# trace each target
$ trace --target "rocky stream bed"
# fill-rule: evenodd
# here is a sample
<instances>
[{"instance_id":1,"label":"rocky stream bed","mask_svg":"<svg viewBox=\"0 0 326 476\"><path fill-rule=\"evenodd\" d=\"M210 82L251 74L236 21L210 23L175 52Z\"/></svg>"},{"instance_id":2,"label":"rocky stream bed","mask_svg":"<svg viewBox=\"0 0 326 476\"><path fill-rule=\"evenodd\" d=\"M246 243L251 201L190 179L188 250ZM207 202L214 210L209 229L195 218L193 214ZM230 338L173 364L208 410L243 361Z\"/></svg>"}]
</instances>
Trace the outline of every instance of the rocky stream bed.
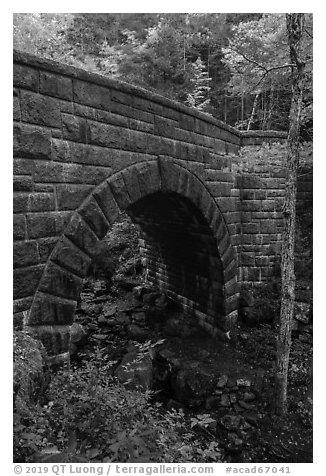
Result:
<instances>
[{"instance_id":1,"label":"rocky stream bed","mask_svg":"<svg viewBox=\"0 0 326 476\"><path fill-rule=\"evenodd\" d=\"M129 388L149 389L153 391L153 400L161 402L163 410L182 409L188 418L203 423L199 426L204 438L218 439L224 452L225 460L235 462L312 462L311 395L310 373L312 354L312 325L301 323L294 334L289 377L289 413L285 418L277 417L272 413L273 397L273 376L275 357L275 342L276 332L272 325L267 324L252 328L239 326L236 341L222 342L210 337L197 326L195 320L183 314L179 308L156 289L140 283L139 278L125 276L111 289L105 279L89 278L85 283L73 328L71 353L76 363L85 359L99 346L109 359L116 362L113 368L114 375Z\"/></svg>"}]
</instances>

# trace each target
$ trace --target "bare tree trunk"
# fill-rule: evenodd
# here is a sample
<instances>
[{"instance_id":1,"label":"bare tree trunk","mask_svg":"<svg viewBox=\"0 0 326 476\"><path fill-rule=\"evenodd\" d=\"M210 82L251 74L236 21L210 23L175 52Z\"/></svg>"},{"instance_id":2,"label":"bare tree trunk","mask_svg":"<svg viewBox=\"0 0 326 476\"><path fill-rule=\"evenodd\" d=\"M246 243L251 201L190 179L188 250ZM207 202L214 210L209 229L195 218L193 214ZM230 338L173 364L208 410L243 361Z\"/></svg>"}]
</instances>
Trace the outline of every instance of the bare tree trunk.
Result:
<instances>
[{"instance_id":1,"label":"bare tree trunk","mask_svg":"<svg viewBox=\"0 0 326 476\"><path fill-rule=\"evenodd\" d=\"M274 86L273 82L272 82L270 90L269 105L268 113L267 126L267 130L271 130L272 119L272 115L274 107Z\"/></svg>"},{"instance_id":2,"label":"bare tree trunk","mask_svg":"<svg viewBox=\"0 0 326 476\"><path fill-rule=\"evenodd\" d=\"M287 411L287 386L288 368L291 345L291 335L295 294L294 252L295 232L295 210L297 183L297 171L299 159L299 143L300 119L302 104L303 81L305 64L300 60L302 33L303 35L304 14L294 14L286 14L288 38L290 53L291 63L297 65L292 70L292 98L289 118L290 122L287 151L287 164L288 174L285 192L284 217L284 226L281 269L282 283L280 320L279 334L277 340L276 370L275 381L275 413L284 415Z\"/></svg>"},{"instance_id":3,"label":"bare tree trunk","mask_svg":"<svg viewBox=\"0 0 326 476\"><path fill-rule=\"evenodd\" d=\"M253 123L257 108L258 99L261 92L262 91L258 91L255 96L254 100L251 114L249 120L247 128L247 131L249 131L252 123Z\"/></svg>"}]
</instances>

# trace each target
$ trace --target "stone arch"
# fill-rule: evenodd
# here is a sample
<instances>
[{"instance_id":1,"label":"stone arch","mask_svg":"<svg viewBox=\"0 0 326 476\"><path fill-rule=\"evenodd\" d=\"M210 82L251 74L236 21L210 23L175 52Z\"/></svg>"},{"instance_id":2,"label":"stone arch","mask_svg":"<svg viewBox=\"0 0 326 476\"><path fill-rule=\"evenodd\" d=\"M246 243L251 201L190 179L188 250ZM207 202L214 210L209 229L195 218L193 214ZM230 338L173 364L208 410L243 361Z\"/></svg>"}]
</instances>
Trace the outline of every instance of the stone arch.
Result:
<instances>
[{"instance_id":1,"label":"stone arch","mask_svg":"<svg viewBox=\"0 0 326 476\"><path fill-rule=\"evenodd\" d=\"M224 219L214 199L203 182L191 172L170 159L160 159L137 163L126 168L112 175L98 186L93 191L74 213L68 225L49 258L35 295L26 323L30 331L42 340L50 355L56 360L66 357L69 345L70 331L83 279L87 274L89 265L98 252L99 244L120 214L128 211L135 215L135 206L148 197L154 197L158 200L168 196L178 198L178 203L186 207L189 215L193 209L197 211L215 243L216 253L220 264L221 282L221 291L223 298L222 310L217 319L213 312L205 312L198 306L193 311L197 316L202 326L214 334L224 334L231 329L237 316L238 301L237 268L236 258ZM183 303L187 308L187 297Z\"/></svg>"}]
</instances>

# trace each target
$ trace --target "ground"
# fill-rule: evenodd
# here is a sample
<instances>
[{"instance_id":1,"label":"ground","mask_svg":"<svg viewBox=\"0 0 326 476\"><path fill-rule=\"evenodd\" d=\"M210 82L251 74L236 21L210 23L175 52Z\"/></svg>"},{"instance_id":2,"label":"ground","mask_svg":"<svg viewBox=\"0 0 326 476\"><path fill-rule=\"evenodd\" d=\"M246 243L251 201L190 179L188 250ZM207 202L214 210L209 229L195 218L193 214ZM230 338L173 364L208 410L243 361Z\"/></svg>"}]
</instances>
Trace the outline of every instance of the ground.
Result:
<instances>
[{"instance_id":1,"label":"ground","mask_svg":"<svg viewBox=\"0 0 326 476\"><path fill-rule=\"evenodd\" d=\"M87 357L94 345L104 346L110 358L120 361L135 340L156 342L161 339L165 341L154 349L160 355L164 349L171 360L181 362L182 369L192 369L195 373L208 375L217 385L211 395L205 395L204 401L198 406L189 408L181 402L177 402L170 384L159 388L154 400L163 402L163 409L182 408L189 420L207 415L216 422L205 427L196 427L203 439L208 440L217 437L223 449L224 459L231 462L312 462L312 439L311 388L312 346L311 327L307 326L306 331L294 334L290 359L288 397L289 403L288 413L284 418L273 415L274 378L276 329L271 324L262 324L254 328L238 326L236 342L228 343L214 339L203 332L187 333L183 326L180 335L168 326L162 326L162 316L167 321L179 313L168 306L160 315L160 319L153 317L153 310L136 302L132 293L121 290L104 303L99 296L93 298L89 281L86 294L87 301L80 304L79 322L92 327L88 344L82 348L83 359ZM134 326L137 321L138 332L137 336L129 336L130 321ZM107 317L109 328L104 325L103 310L115 314ZM222 376L228 376L227 382L218 387L218 383ZM249 387L237 385L239 379L249 383ZM88 312L100 315L90 318ZM146 333L145 339L140 329Z\"/></svg>"},{"instance_id":2,"label":"ground","mask_svg":"<svg viewBox=\"0 0 326 476\"><path fill-rule=\"evenodd\" d=\"M71 349L71 370L90 361L99 349L99 366L103 357L103 376L106 371L106 361L114 361L114 375L120 379L126 375L120 360L133 362L135 349L145 347L152 357L142 361L143 370L136 384L150 385L152 390L151 404L159 404L160 412L165 413L182 410L188 427L195 436L197 446L206 449L213 445L204 455L202 460L197 455L195 461L200 462L216 461L254 463L308 463L313 461L312 445L312 321L299 322L292 334L288 387L288 414L282 417L274 415L273 408L275 359L277 327L271 323L259 323L252 327L239 322L233 341L225 342L213 338L198 328L194 319L186 315L160 291L144 283L142 262L138 250L138 232L124 218L113 230L106 240L108 247L101 259L93 265L90 276L85 280L76 314ZM42 447L44 428L37 424L36 431L28 429L32 418L18 415L18 456L31 461L35 440ZM41 410L42 418L50 408L47 403ZM306 291L311 284L309 279L303 287ZM27 450L19 448L23 440ZM219 449L214 454L216 443ZM31 442L26 441L27 437L32 438ZM133 462L132 458L125 461Z\"/></svg>"}]
</instances>

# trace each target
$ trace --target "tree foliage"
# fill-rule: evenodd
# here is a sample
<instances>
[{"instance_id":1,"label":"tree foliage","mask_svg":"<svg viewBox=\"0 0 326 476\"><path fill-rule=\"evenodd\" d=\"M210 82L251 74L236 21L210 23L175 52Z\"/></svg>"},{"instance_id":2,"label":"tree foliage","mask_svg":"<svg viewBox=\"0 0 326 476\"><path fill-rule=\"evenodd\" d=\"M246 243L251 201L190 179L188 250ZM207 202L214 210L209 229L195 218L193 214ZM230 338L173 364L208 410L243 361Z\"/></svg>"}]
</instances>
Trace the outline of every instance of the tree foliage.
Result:
<instances>
[{"instance_id":1,"label":"tree foliage","mask_svg":"<svg viewBox=\"0 0 326 476\"><path fill-rule=\"evenodd\" d=\"M82 13L66 14L24 13L14 15L14 46L19 49L77 66L91 71L138 85L168 97L198 107L202 100L194 100L196 95L203 95L204 101L209 100L209 112L215 117L241 129L266 129L287 130L291 95L289 62L287 56L287 41L284 14L265 14L179 13L175 14L143 13ZM312 120L312 15L306 15L306 24L303 41L307 66L304 86L302 120L302 135L305 140L311 140ZM207 90L199 89L204 78L204 71Z\"/></svg>"}]
</instances>

